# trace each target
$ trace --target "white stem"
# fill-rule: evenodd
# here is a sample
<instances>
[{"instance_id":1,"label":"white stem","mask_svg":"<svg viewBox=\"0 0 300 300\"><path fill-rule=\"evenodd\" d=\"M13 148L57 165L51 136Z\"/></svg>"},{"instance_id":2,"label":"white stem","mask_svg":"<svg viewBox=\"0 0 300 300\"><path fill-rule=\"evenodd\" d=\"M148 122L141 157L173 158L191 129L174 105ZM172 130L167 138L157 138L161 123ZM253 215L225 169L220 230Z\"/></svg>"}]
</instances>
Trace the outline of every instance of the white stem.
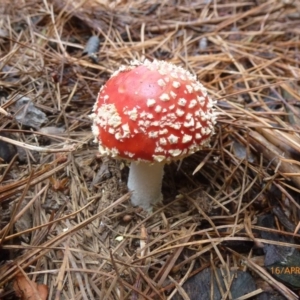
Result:
<instances>
[{"instance_id":1,"label":"white stem","mask_svg":"<svg viewBox=\"0 0 300 300\"><path fill-rule=\"evenodd\" d=\"M131 197L131 201L134 206L139 206L147 210L151 209L152 205L157 202L162 200L162 195L161 191L162 181L163 175L164 163L155 163L151 164L143 162L131 162L130 169L128 181L128 189L133 192Z\"/></svg>"}]
</instances>

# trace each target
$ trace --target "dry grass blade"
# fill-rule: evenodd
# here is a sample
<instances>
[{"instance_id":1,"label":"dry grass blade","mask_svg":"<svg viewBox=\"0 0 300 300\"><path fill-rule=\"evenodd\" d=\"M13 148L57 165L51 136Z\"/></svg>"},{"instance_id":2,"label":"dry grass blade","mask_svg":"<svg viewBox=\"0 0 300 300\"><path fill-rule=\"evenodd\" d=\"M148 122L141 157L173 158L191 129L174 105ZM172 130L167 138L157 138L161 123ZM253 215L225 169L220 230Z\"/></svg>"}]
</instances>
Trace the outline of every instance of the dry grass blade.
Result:
<instances>
[{"instance_id":1,"label":"dry grass blade","mask_svg":"<svg viewBox=\"0 0 300 300\"><path fill-rule=\"evenodd\" d=\"M0 141L1 139L4 143L5 142L30 150L41 152L49 153L53 153L70 152L75 150L76 149L75 145L67 146L66 144L64 147L58 148L38 147L40 146L31 145L8 138L1 136L0 137Z\"/></svg>"},{"instance_id":2,"label":"dry grass blade","mask_svg":"<svg viewBox=\"0 0 300 300\"><path fill-rule=\"evenodd\" d=\"M0 113L3 114L8 117L11 117L11 114L6 111L1 107L0 108Z\"/></svg>"},{"instance_id":3,"label":"dry grass blade","mask_svg":"<svg viewBox=\"0 0 300 300\"><path fill-rule=\"evenodd\" d=\"M254 291L238 298L235 300L242 300L251 299L251 298L264 292L262 289L258 289Z\"/></svg>"}]
</instances>

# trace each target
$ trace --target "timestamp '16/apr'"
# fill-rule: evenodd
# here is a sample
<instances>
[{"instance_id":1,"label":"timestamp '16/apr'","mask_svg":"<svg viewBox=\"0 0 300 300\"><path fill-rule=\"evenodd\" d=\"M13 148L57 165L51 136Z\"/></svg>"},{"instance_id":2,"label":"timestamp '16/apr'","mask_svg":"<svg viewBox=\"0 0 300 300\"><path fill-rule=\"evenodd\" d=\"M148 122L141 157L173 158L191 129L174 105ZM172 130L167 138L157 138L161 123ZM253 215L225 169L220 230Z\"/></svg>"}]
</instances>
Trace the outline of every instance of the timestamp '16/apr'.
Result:
<instances>
[{"instance_id":1,"label":"timestamp '16/apr'","mask_svg":"<svg viewBox=\"0 0 300 300\"><path fill-rule=\"evenodd\" d=\"M300 275L300 266L281 266L279 267L272 267L270 268L271 274L278 275Z\"/></svg>"}]
</instances>

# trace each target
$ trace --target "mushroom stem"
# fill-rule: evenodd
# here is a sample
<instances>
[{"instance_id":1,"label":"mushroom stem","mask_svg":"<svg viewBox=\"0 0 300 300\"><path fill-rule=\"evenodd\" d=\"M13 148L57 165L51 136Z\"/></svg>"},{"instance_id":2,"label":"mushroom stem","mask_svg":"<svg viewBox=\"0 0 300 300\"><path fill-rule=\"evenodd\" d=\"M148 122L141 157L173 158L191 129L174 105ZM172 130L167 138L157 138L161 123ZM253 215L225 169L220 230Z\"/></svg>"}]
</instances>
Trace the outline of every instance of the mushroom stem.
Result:
<instances>
[{"instance_id":1,"label":"mushroom stem","mask_svg":"<svg viewBox=\"0 0 300 300\"><path fill-rule=\"evenodd\" d=\"M131 162L130 169L128 181L128 189L133 192L131 197L131 201L134 206L139 206L146 210L150 210L153 204L162 200L162 192L161 194L162 181L164 170L164 163L158 163L158 162L150 164L146 162Z\"/></svg>"}]
</instances>

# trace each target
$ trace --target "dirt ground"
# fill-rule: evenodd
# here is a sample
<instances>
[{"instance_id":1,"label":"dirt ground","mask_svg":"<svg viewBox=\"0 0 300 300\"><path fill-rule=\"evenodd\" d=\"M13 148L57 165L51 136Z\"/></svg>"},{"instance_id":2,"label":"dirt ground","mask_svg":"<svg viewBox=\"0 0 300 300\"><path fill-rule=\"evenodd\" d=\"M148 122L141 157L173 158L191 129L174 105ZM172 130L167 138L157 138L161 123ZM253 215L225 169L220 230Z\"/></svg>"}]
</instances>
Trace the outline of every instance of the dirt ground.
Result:
<instances>
[{"instance_id":1,"label":"dirt ground","mask_svg":"<svg viewBox=\"0 0 300 300\"><path fill-rule=\"evenodd\" d=\"M299 84L300 68L300 0L241 1L223 0L118 0L70 0L1 0L0 5L0 299L196 299L298 299L300 287L300 163L300 88ZM132 206L126 183L129 170L129 162L100 156L97 145L93 141L90 116L100 88L115 70L135 59L164 60L186 68L206 87L211 98L217 101L216 110L219 114L214 135L209 146L186 158L166 165L162 189L164 200L149 212Z\"/></svg>"}]
</instances>

